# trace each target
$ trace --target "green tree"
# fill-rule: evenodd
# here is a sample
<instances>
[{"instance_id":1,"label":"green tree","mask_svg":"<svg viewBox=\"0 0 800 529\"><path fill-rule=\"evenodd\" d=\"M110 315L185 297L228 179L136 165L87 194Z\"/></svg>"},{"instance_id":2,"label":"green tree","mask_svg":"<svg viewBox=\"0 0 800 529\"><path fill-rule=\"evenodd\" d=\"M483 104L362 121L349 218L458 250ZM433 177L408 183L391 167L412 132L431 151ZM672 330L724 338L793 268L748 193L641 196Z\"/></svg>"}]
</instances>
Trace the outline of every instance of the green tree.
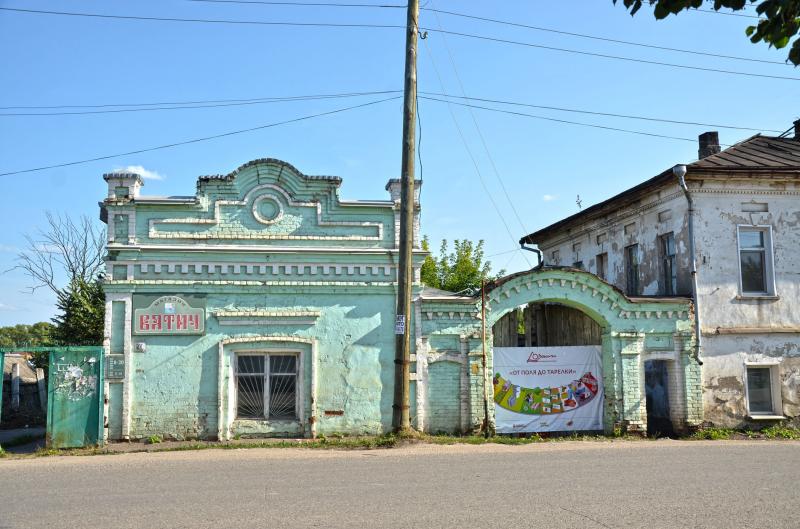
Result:
<instances>
[{"instance_id":1,"label":"green tree","mask_svg":"<svg viewBox=\"0 0 800 529\"><path fill-rule=\"evenodd\" d=\"M491 268L491 263L484 260L483 239L476 244L468 240L453 240L453 252L449 252L447 240L443 240L440 249L440 254L438 258L429 255L422 266L421 278L424 285L453 292L460 292L467 289L480 289L482 280L491 280L494 276L490 276ZM429 251L429 243L426 236L422 244L422 248ZM497 275L502 275L502 271Z\"/></svg>"},{"instance_id":2,"label":"green tree","mask_svg":"<svg viewBox=\"0 0 800 529\"><path fill-rule=\"evenodd\" d=\"M57 345L97 345L102 343L105 305L101 275L104 265L106 231L93 219L84 215L76 220L69 216L46 212L47 228L26 236L27 246L17 256L17 269L23 270L32 280L31 291L44 287L56 294L57 307L62 313L52 320L56 325L52 336Z\"/></svg>"},{"instance_id":3,"label":"green tree","mask_svg":"<svg viewBox=\"0 0 800 529\"><path fill-rule=\"evenodd\" d=\"M102 278L98 278L88 282L81 278L75 278L68 287L58 291L57 306L61 314L53 319L56 325L55 334L56 339L63 345L97 345L102 343L104 328L104 303L105 299L102 284Z\"/></svg>"},{"instance_id":4,"label":"green tree","mask_svg":"<svg viewBox=\"0 0 800 529\"><path fill-rule=\"evenodd\" d=\"M755 26L747 26L745 33L753 43L764 42L779 49L785 48L794 38L794 42L787 57L795 66L800 65L800 38L796 38L800 32L800 0L713 0L713 9L729 8L736 11L745 9L749 5L756 5L756 12L761 18ZM630 10L631 16L637 13L644 3L654 6L654 15L656 19L663 19L672 14L676 15L682 11L700 7L706 2L702 0L622 0L623 5ZM612 0L615 4L619 0Z\"/></svg>"},{"instance_id":5,"label":"green tree","mask_svg":"<svg viewBox=\"0 0 800 529\"><path fill-rule=\"evenodd\" d=\"M54 336L55 331L55 327L52 323L46 322L40 322L32 325L19 324L14 326L9 326L0 328L0 348L13 348L17 349L21 352L25 352L25 347L40 347L56 345L56 340ZM36 367L46 367L48 362L48 353L44 352L33 353L33 362Z\"/></svg>"}]
</instances>

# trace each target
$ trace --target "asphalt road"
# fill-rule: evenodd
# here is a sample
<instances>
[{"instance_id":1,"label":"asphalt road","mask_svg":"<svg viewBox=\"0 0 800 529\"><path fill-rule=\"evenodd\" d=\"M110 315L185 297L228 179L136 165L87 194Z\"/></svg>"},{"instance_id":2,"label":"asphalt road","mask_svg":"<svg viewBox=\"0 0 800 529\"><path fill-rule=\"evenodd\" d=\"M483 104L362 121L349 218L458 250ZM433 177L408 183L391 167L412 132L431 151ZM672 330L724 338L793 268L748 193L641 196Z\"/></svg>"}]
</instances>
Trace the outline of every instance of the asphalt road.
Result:
<instances>
[{"instance_id":1,"label":"asphalt road","mask_svg":"<svg viewBox=\"0 0 800 529\"><path fill-rule=\"evenodd\" d=\"M306 528L310 527L506 529L529 528L799 528L800 520L800 442L685 442L667 440L648 442L571 442L516 446L414 446L400 449L346 452L292 449L219 450L85 457L55 457L20 460L0 460L0 528L224 528Z\"/></svg>"}]
</instances>

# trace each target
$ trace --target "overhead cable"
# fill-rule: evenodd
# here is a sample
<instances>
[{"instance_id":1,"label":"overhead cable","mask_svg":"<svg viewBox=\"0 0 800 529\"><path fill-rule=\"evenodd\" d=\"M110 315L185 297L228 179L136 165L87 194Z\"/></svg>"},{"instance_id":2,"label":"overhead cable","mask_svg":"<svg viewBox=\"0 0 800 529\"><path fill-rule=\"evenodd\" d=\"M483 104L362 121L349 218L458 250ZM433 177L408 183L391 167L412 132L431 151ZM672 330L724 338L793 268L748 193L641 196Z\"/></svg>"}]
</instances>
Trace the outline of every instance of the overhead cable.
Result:
<instances>
[{"instance_id":1,"label":"overhead cable","mask_svg":"<svg viewBox=\"0 0 800 529\"><path fill-rule=\"evenodd\" d=\"M8 176L82 164L124 156L159 150L221 138L298 122L315 118L339 113L382 103L400 98L400 95L352 106L290 119L253 127L182 141L151 147L143 148L121 153L99 156L87 159L13 171L1 172L0 176Z\"/></svg>"},{"instance_id":2,"label":"overhead cable","mask_svg":"<svg viewBox=\"0 0 800 529\"><path fill-rule=\"evenodd\" d=\"M359 93L316 96L260 99L251 100L240 102L218 103L195 105L169 106L143 106L147 104L140 104L138 108L91 110L44 112L0 112L0 116L48 116L71 115L81 115L154 111L190 109L215 108L236 106L303 101L334 99L350 97L358 97L370 95L383 95L393 93L402 92L402 89L392 91L366 92ZM38 108L36 107L7 107L11 108ZM99 105L103 106L123 106L121 105Z\"/></svg>"},{"instance_id":3,"label":"overhead cable","mask_svg":"<svg viewBox=\"0 0 800 529\"><path fill-rule=\"evenodd\" d=\"M752 77L778 79L783 80L800 81L800 78L794 77L746 72L686 65L621 56L550 46L469 33L429 28L421 28L422 30L435 33L437 32L445 34L500 43L562 52L617 60L655 65L676 68Z\"/></svg>"},{"instance_id":4,"label":"overhead cable","mask_svg":"<svg viewBox=\"0 0 800 529\"><path fill-rule=\"evenodd\" d=\"M574 125L601 129L640 135L691 142L695 144L696 140L691 138L680 137L627 129L567 120L501 109L448 100L440 99L428 96L420 96L421 99L456 105L507 114Z\"/></svg>"}]
</instances>

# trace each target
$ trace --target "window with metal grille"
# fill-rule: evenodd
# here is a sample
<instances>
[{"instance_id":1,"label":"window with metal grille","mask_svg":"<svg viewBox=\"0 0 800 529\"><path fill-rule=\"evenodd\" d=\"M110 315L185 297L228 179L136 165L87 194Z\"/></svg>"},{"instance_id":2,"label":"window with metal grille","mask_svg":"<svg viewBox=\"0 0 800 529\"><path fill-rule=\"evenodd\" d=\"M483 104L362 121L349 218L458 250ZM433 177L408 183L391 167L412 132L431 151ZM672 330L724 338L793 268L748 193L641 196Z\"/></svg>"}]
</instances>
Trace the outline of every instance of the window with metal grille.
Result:
<instances>
[{"instance_id":1,"label":"window with metal grille","mask_svg":"<svg viewBox=\"0 0 800 529\"><path fill-rule=\"evenodd\" d=\"M677 281L676 256L674 234L671 232L660 236L662 259L662 291L663 295L675 295L677 292Z\"/></svg>"},{"instance_id":2,"label":"window with metal grille","mask_svg":"<svg viewBox=\"0 0 800 529\"><path fill-rule=\"evenodd\" d=\"M244 419L293 420L297 418L296 404L297 400L297 355L279 354L251 354L238 354L236 358L236 384L237 418Z\"/></svg>"},{"instance_id":3,"label":"window with metal grille","mask_svg":"<svg viewBox=\"0 0 800 529\"><path fill-rule=\"evenodd\" d=\"M770 230L768 227L762 228L749 228L739 227L738 234L741 290L743 294L765 294L769 295L774 293L774 282L773 278Z\"/></svg>"},{"instance_id":4,"label":"window with metal grille","mask_svg":"<svg viewBox=\"0 0 800 529\"><path fill-rule=\"evenodd\" d=\"M626 283L626 293L631 296L639 295L639 252L638 243L625 247L625 261Z\"/></svg>"}]
</instances>

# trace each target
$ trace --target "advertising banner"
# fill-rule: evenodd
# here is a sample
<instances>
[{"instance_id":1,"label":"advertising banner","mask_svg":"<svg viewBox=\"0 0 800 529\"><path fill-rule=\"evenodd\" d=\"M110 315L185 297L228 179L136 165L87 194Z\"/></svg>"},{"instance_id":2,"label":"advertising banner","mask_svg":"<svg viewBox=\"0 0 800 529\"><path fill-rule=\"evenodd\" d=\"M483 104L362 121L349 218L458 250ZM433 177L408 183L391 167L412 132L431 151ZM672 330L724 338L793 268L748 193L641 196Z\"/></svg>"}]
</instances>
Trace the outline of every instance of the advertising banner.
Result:
<instances>
[{"instance_id":1,"label":"advertising banner","mask_svg":"<svg viewBox=\"0 0 800 529\"><path fill-rule=\"evenodd\" d=\"M600 346L571 346L567 347L495 347L493 380L496 424L496 432L503 433L582 431L603 429L603 394Z\"/></svg>"}]
</instances>

